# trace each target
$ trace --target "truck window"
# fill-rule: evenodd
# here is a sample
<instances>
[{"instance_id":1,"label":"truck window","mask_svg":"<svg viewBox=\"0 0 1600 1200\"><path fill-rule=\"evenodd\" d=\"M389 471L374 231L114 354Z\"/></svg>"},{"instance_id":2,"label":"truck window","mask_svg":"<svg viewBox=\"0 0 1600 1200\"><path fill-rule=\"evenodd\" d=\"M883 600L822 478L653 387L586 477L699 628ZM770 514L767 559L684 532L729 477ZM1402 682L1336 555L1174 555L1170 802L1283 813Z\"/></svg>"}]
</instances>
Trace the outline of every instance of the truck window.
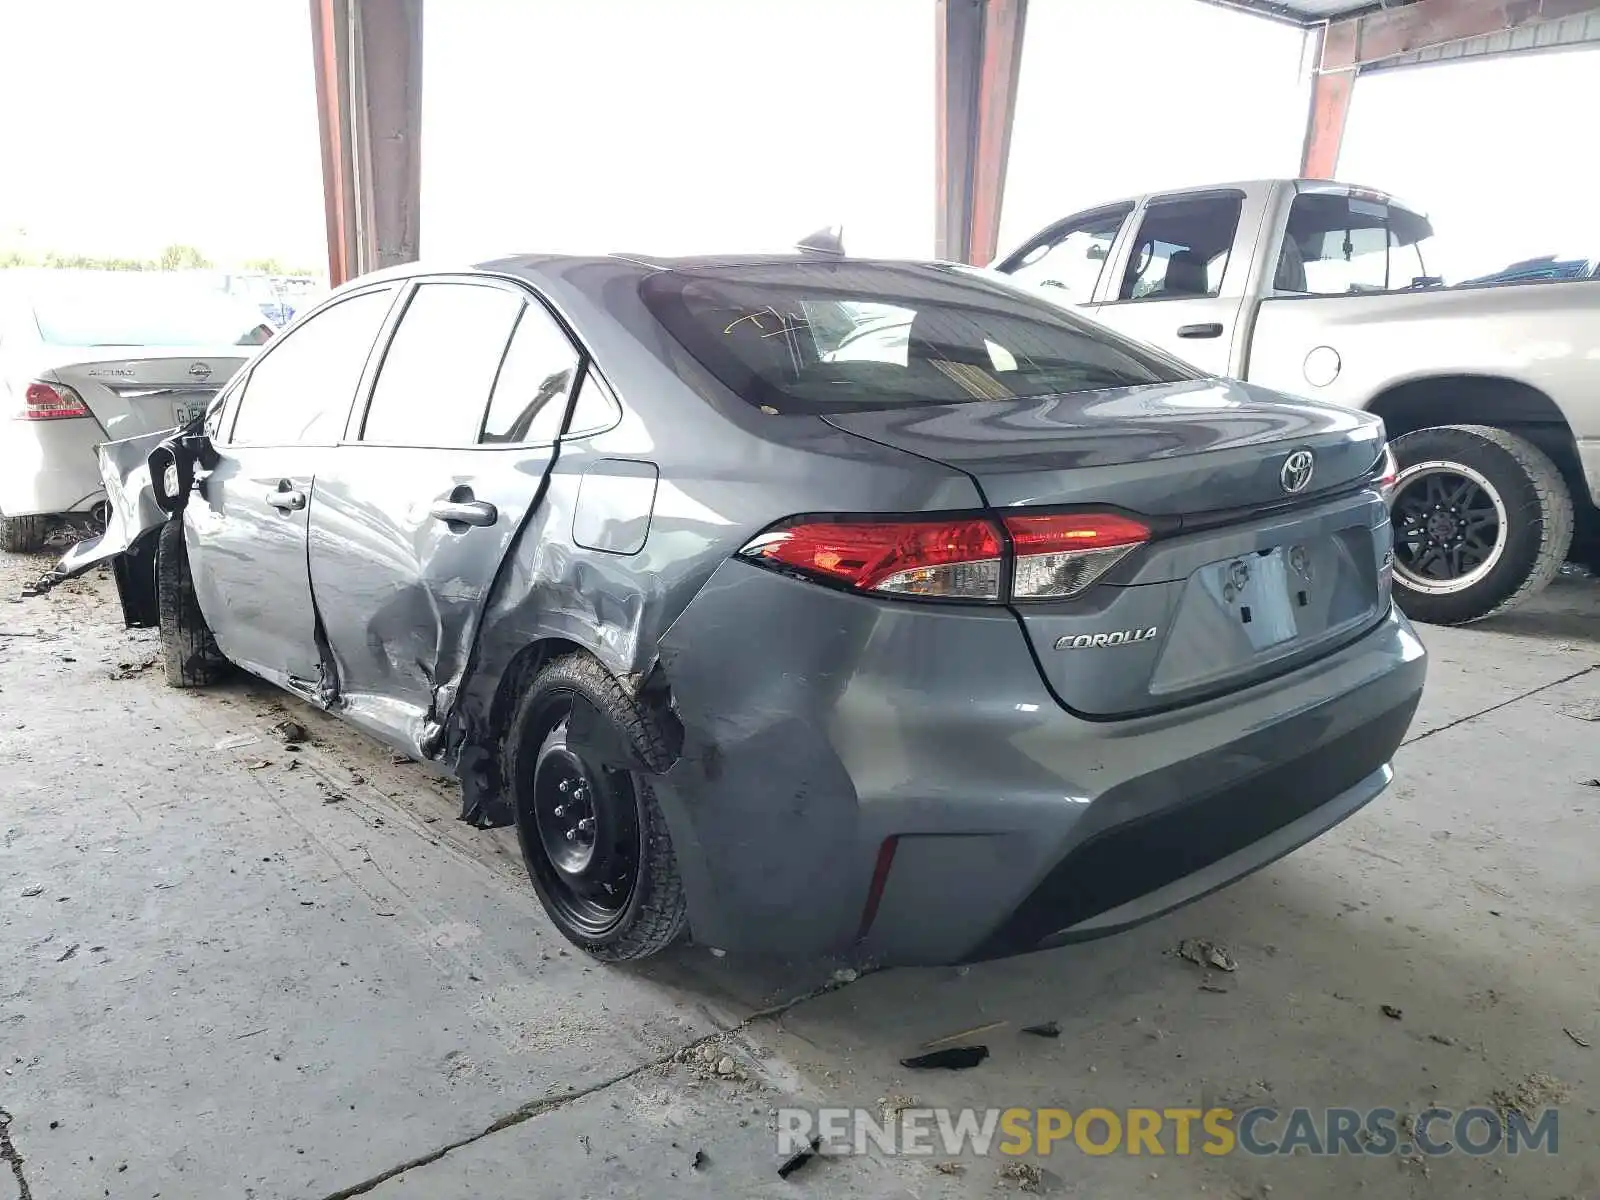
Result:
<instances>
[{"instance_id":1,"label":"truck window","mask_svg":"<svg viewBox=\"0 0 1600 1200\"><path fill-rule=\"evenodd\" d=\"M1423 217L1383 203L1332 194L1311 193L1297 196L1291 207L1274 282L1277 291L1319 295L1338 295L1402 290L1432 282L1427 277L1422 244L1432 231Z\"/></svg>"},{"instance_id":2,"label":"truck window","mask_svg":"<svg viewBox=\"0 0 1600 1200\"><path fill-rule=\"evenodd\" d=\"M1230 194L1182 197L1151 202L1146 209L1118 295L1121 301L1213 297L1218 296L1241 214L1242 196Z\"/></svg>"},{"instance_id":3,"label":"truck window","mask_svg":"<svg viewBox=\"0 0 1600 1200\"><path fill-rule=\"evenodd\" d=\"M1116 238L1132 210L1131 204L1114 210L1091 214L1054 229L998 268L1020 282L1035 287L1050 289L1050 297L1060 303L1086 304L1091 302Z\"/></svg>"}]
</instances>

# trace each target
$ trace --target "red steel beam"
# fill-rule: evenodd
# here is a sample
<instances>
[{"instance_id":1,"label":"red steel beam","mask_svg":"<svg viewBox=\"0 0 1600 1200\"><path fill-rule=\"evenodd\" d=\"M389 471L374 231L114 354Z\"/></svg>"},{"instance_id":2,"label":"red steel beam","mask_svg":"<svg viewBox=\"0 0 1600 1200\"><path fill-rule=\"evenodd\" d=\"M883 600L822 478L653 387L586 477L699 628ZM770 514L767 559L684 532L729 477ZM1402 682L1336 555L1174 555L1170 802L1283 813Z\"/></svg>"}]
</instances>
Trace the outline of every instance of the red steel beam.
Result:
<instances>
[{"instance_id":1,"label":"red steel beam","mask_svg":"<svg viewBox=\"0 0 1600 1200\"><path fill-rule=\"evenodd\" d=\"M1417 50L1589 12L1600 11L1600 0L1416 0L1409 4L1330 23L1324 26L1302 157L1302 176L1329 179L1335 174L1346 119L1355 83L1362 68Z\"/></svg>"},{"instance_id":2,"label":"red steel beam","mask_svg":"<svg viewBox=\"0 0 1600 1200\"><path fill-rule=\"evenodd\" d=\"M988 0L984 13L983 48L979 81L974 181L973 186L968 263L984 266L995 258L1014 118L1024 34L1027 0Z\"/></svg>"},{"instance_id":3,"label":"red steel beam","mask_svg":"<svg viewBox=\"0 0 1600 1200\"><path fill-rule=\"evenodd\" d=\"M1341 22L1325 28L1320 36L1320 58L1322 65L1315 74L1301 165L1301 176L1308 178L1332 179L1335 174L1346 120L1357 72L1354 66L1329 66L1335 62L1343 62L1353 55L1358 33L1356 22Z\"/></svg>"},{"instance_id":4,"label":"red steel beam","mask_svg":"<svg viewBox=\"0 0 1600 1200\"><path fill-rule=\"evenodd\" d=\"M1376 12L1338 24L1357 26L1357 44L1351 52L1348 65L1359 66L1449 42L1487 35L1518 27L1600 10L1598 0L1417 0L1408 5Z\"/></svg>"},{"instance_id":5,"label":"red steel beam","mask_svg":"<svg viewBox=\"0 0 1600 1200\"><path fill-rule=\"evenodd\" d=\"M982 266L995 255L1015 105L1027 0L936 0L936 256Z\"/></svg>"},{"instance_id":6,"label":"red steel beam","mask_svg":"<svg viewBox=\"0 0 1600 1200\"><path fill-rule=\"evenodd\" d=\"M323 171L330 283L335 286L369 270L417 259L419 246L422 28L422 0L310 0L312 35Z\"/></svg>"},{"instance_id":7,"label":"red steel beam","mask_svg":"<svg viewBox=\"0 0 1600 1200\"><path fill-rule=\"evenodd\" d=\"M309 0L324 191L327 246L330 286L338 287L353 274L352 217L352 193L348 149L351 139L348 124L348 40L348 15L344 0Z\"/></svg>"}]
</instances>

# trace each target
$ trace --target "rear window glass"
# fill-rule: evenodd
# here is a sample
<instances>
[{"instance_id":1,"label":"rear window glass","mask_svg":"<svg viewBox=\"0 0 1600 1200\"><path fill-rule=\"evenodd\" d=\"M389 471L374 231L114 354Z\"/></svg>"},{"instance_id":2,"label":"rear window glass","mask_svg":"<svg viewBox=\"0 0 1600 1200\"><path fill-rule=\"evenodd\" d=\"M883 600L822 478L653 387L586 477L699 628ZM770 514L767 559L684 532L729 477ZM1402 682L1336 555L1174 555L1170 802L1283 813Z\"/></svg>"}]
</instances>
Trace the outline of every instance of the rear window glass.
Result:
<instances>
[{"instance_id":1,"label":"rear window glass","mask_svg":"<svg viewBox=\"0 0 1600 1200\"><path fill-rule=\"evenodd\" d=\"M203 347L265 344L273 332L256 306L195 281L152 273L117 272L81 274L66 272L57 278L41 278L30 289L34 315L43 341L64 346Z\"/></svg>"},{"instance_id":2,"label":"rear window glass","mask_svg":"<svg viewBox=\"0 0 1600 1200\"><path fill-rule=\"evenodd\" d=\"M642 286L643 300L668 331L723 384L751 403L786 413L821 413L855 408L1028 398L1193 378L1183 367L999 281L954 268L892 264L797 262L758 266L665 272L649 277Z\"/></svg>"}]
</instances>

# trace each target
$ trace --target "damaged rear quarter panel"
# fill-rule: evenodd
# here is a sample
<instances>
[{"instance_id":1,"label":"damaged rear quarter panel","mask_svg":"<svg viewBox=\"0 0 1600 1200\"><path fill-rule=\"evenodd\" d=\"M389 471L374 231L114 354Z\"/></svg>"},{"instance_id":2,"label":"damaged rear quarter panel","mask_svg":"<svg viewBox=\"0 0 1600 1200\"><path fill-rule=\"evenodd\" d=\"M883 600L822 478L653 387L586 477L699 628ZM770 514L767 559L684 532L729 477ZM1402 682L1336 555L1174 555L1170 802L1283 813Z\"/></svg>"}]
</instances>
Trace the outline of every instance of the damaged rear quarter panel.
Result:
<instances>
[{"instance_id":1,"label":"damaged rear quarter panel","mask_svg":"<svg viewBox=\"0 0 1600 1200\"><path fill-rule=\"evenodd\" d=\"M498 772L502 737L516 699L531 678L524 667L574 647L590 652L635 693L656 668L662 636L714 572L756 533L784 517L811 511L900 512L977 507L980 499L969 477L944 466L867 443L810 416L772 416L723 389L659 327L638 296L639 266L614 260L580 261L547 276L522 259L515 266L582 337L622 407L622 420L606 432L562 441L538 508L519 532L488 596L475 650L446 730L464 790L465 818L481 824L506 824L513 818ZM649 514L643 546L631 555L581 547L573 528L585 476L598 463L615 476L620 464L635 463L631 478L659 473ZM727 644L717 652L739 656L759 649ZM656 677L669 703L672 679ZM484 268L512 272L504 263Z\"/></svg>"}]
</instances>

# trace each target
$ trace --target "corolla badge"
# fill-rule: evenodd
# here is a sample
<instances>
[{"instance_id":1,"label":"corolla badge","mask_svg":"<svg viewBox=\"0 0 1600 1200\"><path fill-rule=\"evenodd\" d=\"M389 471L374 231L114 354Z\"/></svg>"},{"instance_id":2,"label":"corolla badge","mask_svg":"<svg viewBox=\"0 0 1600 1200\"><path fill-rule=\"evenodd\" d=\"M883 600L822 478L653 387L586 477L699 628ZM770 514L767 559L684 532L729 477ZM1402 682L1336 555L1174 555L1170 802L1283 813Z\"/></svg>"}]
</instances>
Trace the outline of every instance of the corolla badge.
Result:
<instances>
[{"instance_id":1,"label":"corolla badge","mask_svg":"<svg viewBox=\"0 0 1600 1200\"><path fill-rule=\"evenodd\" d=\"M1310 483L1314 474L1315 460L1313 452L1308 449L1301 449L1293 452L1287 457L1280 471L1280 482L1284 491L1293 494L1303 491Z\"/></svg>"},{"instance_id":2,"label":"corolla badge","mask_svg":"<svg viewBox=\"0 0 1600 1200\"><path fill-rule=\"evenodd\" d=\"M1154 638L1158 632L1158 627L1150 627L1142 629L1133 629L1108 633L1069 635L1062 636L1054 644L1055 650L1070 650L1130 645Z\"/></svg>"},{"instance_id":3,"label":"corolla badge","mask_svg":"<svg viewBox=\"0 0 1600 1200\"><path fill-rule=\"evenodd\" d=\"M197 361L190 366L188 370L189 376L197 380L202 381L209 379L213 372L207 363Z\"/></svg>"}]
</instances>

